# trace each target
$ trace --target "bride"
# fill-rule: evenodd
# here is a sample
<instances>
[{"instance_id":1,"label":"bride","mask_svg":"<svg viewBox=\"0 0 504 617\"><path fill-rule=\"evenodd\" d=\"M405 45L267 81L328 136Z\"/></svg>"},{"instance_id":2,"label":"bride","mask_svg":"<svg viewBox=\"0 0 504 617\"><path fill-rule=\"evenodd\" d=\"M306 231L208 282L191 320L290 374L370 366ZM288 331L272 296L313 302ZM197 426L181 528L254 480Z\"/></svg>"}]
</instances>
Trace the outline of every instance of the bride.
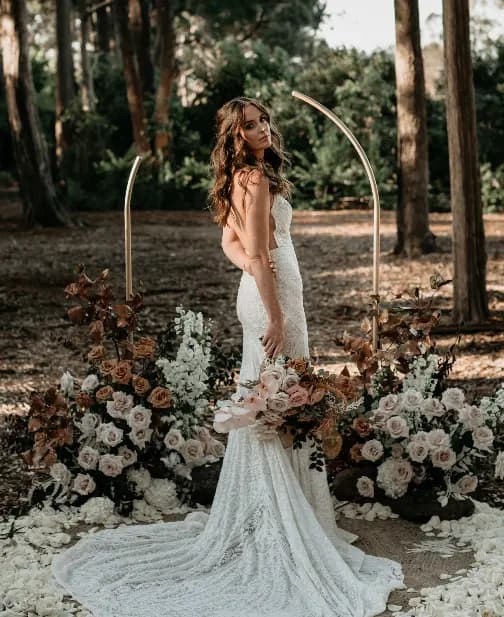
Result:
<instances>
[{"instance_id":1,"label":"bride","mask_svg":"<svg viewBox=\"0 0 504 617\"><path fill-rule=\"evenodd\" d=\"M97 617L371 617L383 611L390 591L404 586L400 565L387 559L370 556L350 544L356 537L337 528L325 471L309 470L309 448L284 448L279 438L259 441L250 427L231 430L211 513L193 512L183 521L107 529L85 536L77 544L53 558L52 570L56 580ZM264 106L252 99L235 98L218 111L216 144L212 153L214 182L210 195L215 221L223 227L222 247L227 257L243 270L236 307L243 330L243 353L240 382L256 378L265 355L274 357L282 353L296 358L309 355L300 273L290 234L291 208L286 198L290 187L282 174L283 156L281 138ZM240 385L237 394L245 393Z\"/></svg>"}]
</instances>

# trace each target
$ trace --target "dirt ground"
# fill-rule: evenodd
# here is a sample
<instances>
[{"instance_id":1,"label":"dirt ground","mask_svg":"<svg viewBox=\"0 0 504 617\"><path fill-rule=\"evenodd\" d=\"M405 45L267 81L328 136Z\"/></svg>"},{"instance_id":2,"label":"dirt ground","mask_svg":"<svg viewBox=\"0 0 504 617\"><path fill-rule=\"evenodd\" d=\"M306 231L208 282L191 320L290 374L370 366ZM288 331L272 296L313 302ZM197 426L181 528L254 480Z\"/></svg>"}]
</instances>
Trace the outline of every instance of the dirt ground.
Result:
<instances>
[{"instance_id":1,"label":"dirt ground","mask_svg":"<svg viewBox=\"0 0 504 617\"><path fill-rule=\"evenodd\" d=\"M91 277L108 267L120 301L124 287L123 219L121 212L79 213L84 225L70 229L21 230L19 226L20 204L13 194L0 197L0 414L22 413L28 409L28 393L56 382L66 368L79 377L85 368L80 351L67 347L65 341L76 337L66 317L65 285L74 278L77 265L84 264ZM206 212L132 211L134 291L143 285L145 306L141 324L146 334L156 334L174 315L177 304L202 312L214 320L214 330L221 341L239 344L241 333L235 310L235 297L241 273L227 261L220 248L220 233ZM340 367L349 360L335 341L345 330L356 333L365 314L371 290L372 236L372 212L359 210L294 212L292 232L303 277L305 303L312 355L316 364ZM429 276L438 270L445 278L452 279L450 223L450 214L432 214L431 229L436 234L439 251L410 262L392 255L395 238L395 221L393 212L382 212L381 294L384 298L409 286L420 285L428 292ZM474 394L489 393L504 377L504 334L503 330L463 335L451 378ZM492 316L504 318L504 214L490 214L485 217L488 260L487 286ZM452 289L449 284L439 291L439 305L449 314ZM436 337L440 348L446 348L455 341L455 335Z\"/></svg>"}]
</instances>

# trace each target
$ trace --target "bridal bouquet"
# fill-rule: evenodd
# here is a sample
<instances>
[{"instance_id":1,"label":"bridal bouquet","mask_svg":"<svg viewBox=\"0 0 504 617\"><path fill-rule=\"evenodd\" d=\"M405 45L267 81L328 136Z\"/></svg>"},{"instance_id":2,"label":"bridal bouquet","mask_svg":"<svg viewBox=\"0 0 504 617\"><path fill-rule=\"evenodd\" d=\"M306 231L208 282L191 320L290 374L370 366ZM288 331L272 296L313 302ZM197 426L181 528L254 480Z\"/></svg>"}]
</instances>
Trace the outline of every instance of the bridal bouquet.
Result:
<instances>
[{"instance_id":1,"label":"bridal bouquet","mask_svg":"<svg viewBox=\"0 0 504 617\"><path fill-rule=\"evenodd\" d=\"M243 384L251 391L246 396L234 401L230 400L218 402L213 424L215 432L226 433L231 430L247 426L251 426L258 439L265 440L280 437L285 447L299 448L309 437L316 444L322 444L318 451L319 456L312 457L312 468L322 469L321 451L325 450L324 436L328 436L336 420L351 401L358 397L355 380L346 373L335 375L323 370L316 371L307 359L279 359L273 360L266 359L261 368L258 380Z\"/></svg>"},{"instance_id":2,"label":"bridal bouquet","mask_svg":"<svg viewBox=\"0 0 504 617\"><path fill-rule=\"evenodd\" d=\"M213 381L219 380L212 363L212 343L209 328L201 315L179 308L172 328L156 340L146 336L132 340L142 302L139 296L124 304L115 304L105 271L94 281L81 272L78 282L66 286L66 296L77 302L68 311L73 323L87 325L91 347L87 354L88 363L87 374L81 380L65 371L58 387L49 388L43 395L32 394L27 430L33 434L33 447L24 453L24 460L36 471L48 471L52 479L42 485L46 497L50 489L54 501L76 503L97 496L109 496L124 513L141 496L148 506L165 512L178 504L178 488L186 490L194 467L219 460L224 454L225 446L211 435L211 413L209 409L210 371L214 370Z\"/></svg>"}]
</instances>

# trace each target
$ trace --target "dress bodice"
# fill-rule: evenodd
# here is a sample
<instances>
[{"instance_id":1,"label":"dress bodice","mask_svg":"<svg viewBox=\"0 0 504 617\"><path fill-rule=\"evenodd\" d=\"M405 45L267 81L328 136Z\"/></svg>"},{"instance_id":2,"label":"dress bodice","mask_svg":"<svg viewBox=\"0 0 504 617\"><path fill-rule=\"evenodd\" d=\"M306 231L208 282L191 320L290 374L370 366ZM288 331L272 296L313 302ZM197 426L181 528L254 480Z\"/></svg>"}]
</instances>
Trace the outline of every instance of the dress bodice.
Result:
<instances>
[{"instance_id":1,"label":"dress bodice","mask_svg":"<svg viewBox=\"0 0 504 617\"><path fill-rule=\"evenodd\" d=\"M277 194L274 198L271 210L271 213L275 223L274 237L276 242L277 247L287 246L292 244L290 233L290 229L292 218L292 208L289 202L281 195Z\"/></svg>"}]
</instances>

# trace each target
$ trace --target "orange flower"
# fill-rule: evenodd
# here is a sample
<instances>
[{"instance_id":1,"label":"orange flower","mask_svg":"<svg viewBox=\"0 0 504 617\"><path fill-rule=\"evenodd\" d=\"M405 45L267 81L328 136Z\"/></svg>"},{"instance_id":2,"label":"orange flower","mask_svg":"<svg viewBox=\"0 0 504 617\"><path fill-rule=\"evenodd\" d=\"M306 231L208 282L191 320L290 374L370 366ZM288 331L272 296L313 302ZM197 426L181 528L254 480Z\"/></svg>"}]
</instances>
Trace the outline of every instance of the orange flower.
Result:
<instances>
[{"instance_id":1,"label":"orange flower","mask_svg":"<svg viewBox=\"0 0 504 617\"><path fill-rule=\"evenodd\" d=\"M361 437L368 437L372 431L372 427L366 419L361 417L358 417L353 420L352 427Z\"/></svg>"},{"instance_id":2,"label":"orange flower","mask_svg":"<svg viewBox=\"0 0 504 617\"><path fill-rule=\"evenodd\" d=\"M118 383L125 384L129 383L132 376L132 363L128 360L120 360L112 371L112 377L113 381Z\"/></svg>"},{"instance_id":3,"label":"orange flower","mask_svg":"<svg viewBox=\"0 0 504 617\"><path fill-rule=\"evenodd\" d=\"M364 459L361 454L363 444L359 443L355 443L351 448L350 451L350 455L351 459L355 462L360 462Z\"/></svg>"},{"instance_id":4,"label":"orange flower","mask_svg":"<svg viewBox=\"0 0 504 617\"><path fill-rule=\"evenodd\" d=\"M91 348L91 349L88 354L88 359L91 363L92 362L103 359L104 354L104 349L103 345L96 345Z\"/></svg>"},{"instance_id":5,"label":"orange flower","mask_svg":"<svg viewBox=\"0 0 504 617\"><path fill-rule=\"evenodd\" d=\"M138 376L134 376L132 380L133 388L134 386L135 393L141 396L145 395L151 388L150 384L148 380L142 377Z\"/></svg>"},{"instance_id":6,"label":"orange flower","mask_svg":"<svg viewBox=\"0 0 504 617\"><path fill-rule=\"evenodd\" d=\"M156 342L152 338L146 337L141 337L138 341L134 346L134 357L139 359L146 358L152 358L154 355L156 347Z\"/></svg>"},{"instance_id":7,"label":"orange flower","mask_svg":"<svg viewBox=\"0 0 504 617\"><path fill-rule=\"evenodd\" d=\"M91 396L86 392L81 392L76 395L75 400L79 406L80 407L85 409L89 408L93 404L93 400Z\"/></svg>"},{"instance_id":8,"label":"orange flower","mask_svg":"<svg viewBox=\"0 0 504 617\"><path fill-rule=\"evenodd\" d=\"M112 399L113 389L111 386L107 385L102 387L97 391L96 390L95 396L98 401L104 401Z\"/></svg>"},{"instance_id":9,"label":"orange flower","mask_svg":"<svg viewBox=\"0 0 504 617\"><path fill-rule=\"evenodd\" d=\"M172 404L172 397L170 392L168 389L161 387L157 387L152 390L147 400L154 408L158 408L162 409L170 407Z\"/></svg>"},{"instance_id":10,"label":"orange flower","mask_svg":"<svg viewBox=\"0 0 504 617\"><path fill-rule=\"evenodd\" d=\"M111 375L117 364L117 360L103 360L100 365L100 372L104 375Z\"/></svg>"}]
</instances>

